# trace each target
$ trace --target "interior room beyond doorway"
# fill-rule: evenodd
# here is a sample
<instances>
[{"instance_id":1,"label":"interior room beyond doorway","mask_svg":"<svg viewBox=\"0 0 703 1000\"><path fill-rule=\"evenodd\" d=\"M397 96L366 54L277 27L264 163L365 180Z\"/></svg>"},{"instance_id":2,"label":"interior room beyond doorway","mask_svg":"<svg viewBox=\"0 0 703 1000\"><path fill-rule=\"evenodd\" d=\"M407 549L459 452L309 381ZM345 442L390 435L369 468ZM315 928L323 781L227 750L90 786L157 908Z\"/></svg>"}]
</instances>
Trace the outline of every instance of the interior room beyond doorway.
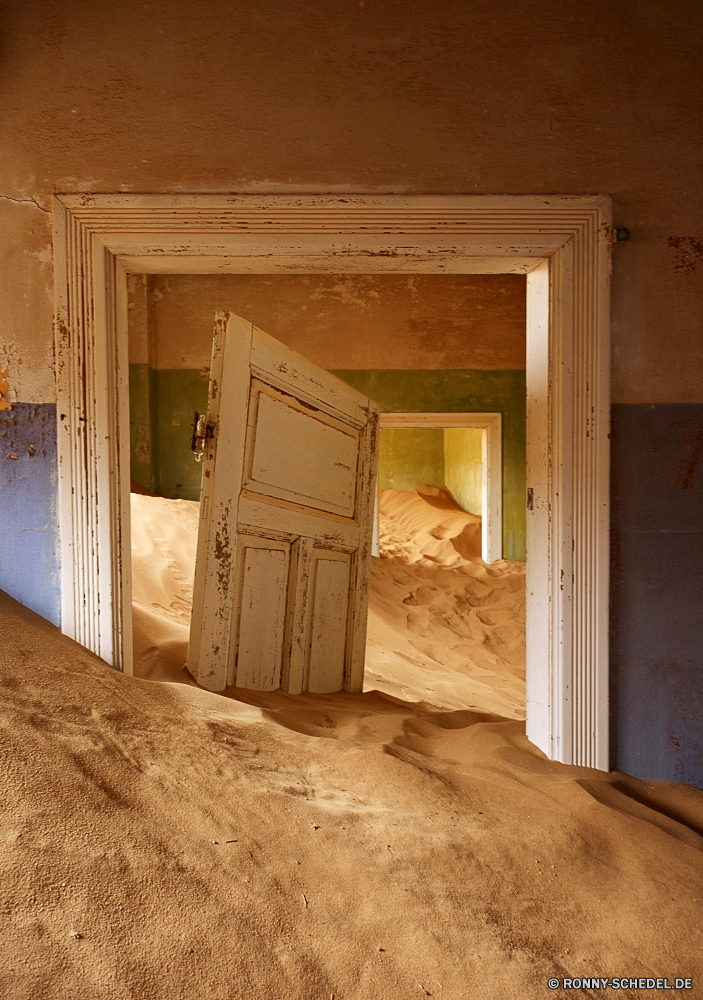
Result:
<instances>
[{"instance_id":1,"label":"interior room beyond doorway","mask_svg":"<svg viewBox=\"0 0 703 1000\"><path fill-rule=\"evenodd\" d=\"M206 403L214 308L233 308L282 341L380 401L383 409L493 410L503 415L506 428L505 547L510 558L524 559L524 513L518 501L524 497L524 408L525 280L521 275L308 275L134 276L130 280L130 372L132 476L139 491L155 493L166 501L185 501L173 526L180 556L190 551L185 536L195 525L192 505L199 495L199 469L189 449L194 409L203 412ZM187 640L187 593L161 594L160 608L147 609L147 630L155 627L151 612L167 617L180 627L152 644L175 665ZM428 649L440 652L434 625L434 642L403 635L408 651L391 650L395 670L386 670L388 690L407 698L410 689L396 667L416 672L415 687L424 667L434 663ZM480 450L481 429L453 429L446 435L451 466L457 451ZM484 609L471 625L495 663L502 658L490 648L492 632L503 627ZM480 526L481 461L460 496L465 509L472 504ZM470 704L451 694L446 676L440 684L425 684L419 696L449 704ZM406 580L402 594L395 582L386 579L406 625L408 606L402 601L417 599L418 583ZM144 538L144 520L136 517L132 534L154 567L154 538ZM524 693L517 699L513 690L511 706L497 705L498 714L524 715ZM467 650L453 650L459 642L444 642L453 670L467 658ZM135 576L135 638L141 634L138 584ZM439 608L428 608L440 627L447 591L443 589ZM371 606L370 634L386 627ZM369 681L380 688L384 681L369 662ZM511 677L513 687L524 682L524 652L517 656L523 679ZM163 510L152 522L162 533L166 521ZM484 682L492 665L484 661L479 671ZM443 450L446 432L432 429ZM486 697L477 707L496 708ZM444 467L426 478L443 478ZM381 455L381 486L387 472ZM424 572L428 567L416 566L410 573ZM133 498L133 506L151 503ZM430 531L443 531L439 522ZM188 573L184 564L176 572Z\"/></svg>"},{"instance_id":2,"label":"interior room beyond doorway","mask_svg":"<svg viewBox=\"0 0 703 1000\"><path fill-rule=\"evenodd\" d=\"M415 489L419 486L446 487L462 509L476 515L482 516L482 491L483 477L482 432L480 428L412 427L395 428L382 426L380 431L379 454L379 490L402 490Z\"/></svg>"}]
</instances>

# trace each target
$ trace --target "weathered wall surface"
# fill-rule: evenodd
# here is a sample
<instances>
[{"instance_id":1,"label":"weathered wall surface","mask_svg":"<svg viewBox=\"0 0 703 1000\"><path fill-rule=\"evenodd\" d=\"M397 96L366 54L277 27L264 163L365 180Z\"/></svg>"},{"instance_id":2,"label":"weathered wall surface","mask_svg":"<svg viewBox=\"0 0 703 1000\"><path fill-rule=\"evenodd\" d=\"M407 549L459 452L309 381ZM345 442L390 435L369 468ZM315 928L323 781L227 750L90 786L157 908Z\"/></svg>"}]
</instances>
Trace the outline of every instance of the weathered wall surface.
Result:
<instances>
[{"instance_id":1,"label":"weathered wall surface","mask_svg":"<svg viewBox=\"0 0 703 1000\"><path fill-rule=\"evenodd\" d=\"M55 624L60 624L60 598L57 555L58 543L56 508L57 477L56 434L56 404L36 404L19 402L0 413L0 576L2 588Z\"/></svg>"},{"instance_id":2,"label":"weathered wall surface","mask_svg":"<svg viewBox=\"0 0 703 1000\"><path fill-rule=\"evenodd\" d=\"M202 413L207 411L208 389L209 382L207 372L188 369L153 369L146 365L132 364L130 368L131 473L132 480L147 490L172 499L200 500L202 465L196 462L191 448L192 432L195 412Z\"/></svg>"},{"instance_id":3,"label":"weathered wall surface","mask_svg":"<svg viewBox=\"0 0 703 1000\"><path fill-rule=\"evenodd\" d=\"M525 364L525 276L515 275L224 275L132 276L129 283L131 432L132 478L141 486L171 498L198 499L201 467L195 463L189 447L194 411L202 412L206 405L214 313L218 308L234 311L322 367L329 369L444 369L459 366L468 371L523 369ZM421 484L444 486L442 432L417 432L414 449L406 431L382 441L380 473L383 488L412 488ZM477 409L486 409L479 398Z\"/></svg>"},{"instance_id":4,"label":"weathered wall surface","mask_svg":"<svg viewBox=\"0 0 703 1000\"><path fill-rule=\"evenodd\" d=\"M525 277L520 275L264 275L202 275L152 276L148 279L154 342L154 367L162 369L197 368L210 365L214 311L221 309L235 312L325 369L389 369L416 368L517 369L525 367Z\"/></svg>"},{"instance_id":5,"label":"weathered wall surface","mask_svg":"<svg viewBox=\"0 0 703 1000\"><path fill-rule=\"evenodd\" d=\"M611 556L611 695L613 760L619 769L644 778L687 781L701 785L703 750L703 671L700 664L703 627L703 405L677 404L613 407L612 551Z\"/></svg>"},{"instance_id":6,"label":"weathered wall surface","mask_svg":"<svg viewBox=\"0 0 703 1000\"><path fill-rule=\"evenodd\" d=\"M187 0L168 0L157 9L131 0L113 7L81 0L8 0L5 7L0 88L2 151L0 189L13 234L3 246L2 273L9 264L17 276L7 288L4 316L25 354L43 368L51 340L51 328L45 280L51 257L47 215L52 191L335 191L612 193L616 224L630 226L634 238L616 251L614 295L614 398L617 403L703 401L701 322L703 251L700 243L703 190L700 180L701 96L698 47L703 23L703 8L694 0L578 4L576 0L478 5L451 0L438 6L413 0L343 3L332 18L323 0L302 3L277 0L263 7L214 0L196 11ZM28 288L38 321L28 323Z\"/></svg>"},{"instance_id":7,"label":"weathered wall surface","mask_svg":"<svg viewBox=\"0 0 703 1000\"><path fill-rule=\"evenodd\" d=\"M703 91L699 66L703 8L697 0L597 0L589 4L568 0L429 4L415 0L360 0L331 7L320 0L252 4L166 0L158 8L131 0L112 6L80 0L6 0L0 62L0 344L13 344L26 366L7 389L22 403L52 403L50 204L53 191L391 191L429 193L609 193L614 199L615 224L631 228L632 240L615 249L613 283L613 399L618 405L703 404L703 188L700 157ZM632 685L647 689L647 673L636 646L626 641L639 627L629 605L617 605L613 627L624 643L617 667ZM620 454L636 449L647 429L643 414L636 410L622 428ZM624 554L619 572L629 581L641 574L640 554ZM690 550L679 553L675 574L686 579L695 570ZM636 489L655 495L659 486L643 466ZM36 501L29 481L15 501L27 507ZM650 635L667 636L664 618L650 620ZM643 731L627 737L643 744L642 768L649 767ZM0 585L14 592L17 574L0 578ZM688 770L703 784L703 758ZM674 423L662 439L677 442ZM700 655L691 669L703 670Z\"/></svg>"},{"instance_id":8,"label":"weathered wall surface","mask_svg":"<svg viewBox=\"0 0 703 1000\"><path fill-rule=\"evenodd\" d=\"M382 428L379 435L378 489L383 490L389 489L410 490L422 485L441 487L445 485L444 431L440 428Z\"/></svg>"}]
</instances>

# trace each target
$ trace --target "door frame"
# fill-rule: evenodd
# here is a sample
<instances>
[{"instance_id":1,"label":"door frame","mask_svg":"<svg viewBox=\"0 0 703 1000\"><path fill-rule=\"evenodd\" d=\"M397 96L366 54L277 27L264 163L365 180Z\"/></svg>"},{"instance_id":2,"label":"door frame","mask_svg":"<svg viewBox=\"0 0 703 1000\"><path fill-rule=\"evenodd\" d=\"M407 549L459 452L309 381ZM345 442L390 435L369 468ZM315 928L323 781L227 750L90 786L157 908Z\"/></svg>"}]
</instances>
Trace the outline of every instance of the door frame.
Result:
<instances>
[{"instance_id":1,"label":"door frame","mask_svg":"<svg viewBox=\"0 0 703 1000\"><path fill-rule=\"evenodd\" d=\"M129 415L127 333L127 273L373 273L522 273L527 275L527 735L550 759L608 769L608 634L609 496L611 200L608 196L225 195L62 194L53 200L62 631L128 673L132 646L129 538Z\"/></svg>"},{"instance_id":2,"label":"door frame","mask_svg":"<svg viewBox=\"0 0 703 1000\"><path fill-rule=\"evenodd\" d=\"M482 430L482 560L490 564L502 558L502 414L498 412L483 413L479 412L389 412L380 414L379 428L473 428Z\"/></svg>"}]
</instances>

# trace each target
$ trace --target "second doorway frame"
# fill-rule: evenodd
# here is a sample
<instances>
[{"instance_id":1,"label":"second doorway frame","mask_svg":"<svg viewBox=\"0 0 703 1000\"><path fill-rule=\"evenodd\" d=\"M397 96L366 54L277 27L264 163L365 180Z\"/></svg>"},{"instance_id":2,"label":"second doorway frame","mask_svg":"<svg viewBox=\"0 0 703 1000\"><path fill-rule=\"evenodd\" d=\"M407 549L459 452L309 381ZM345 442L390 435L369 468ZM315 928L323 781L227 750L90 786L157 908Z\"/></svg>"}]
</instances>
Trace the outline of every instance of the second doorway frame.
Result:
<instances>
[{"instance_id":1,"label":"second doorway frame","mask_svg":"<svg viewBox=\"0 0 703 1000\"><path fill-rule=\"evenodd\" d=\"M412 412L381 412L379 429L392 428L473 428L482 430L482 558L484 562L491 563L501 559L503 547L502 536L502 414L498 412L483 413L435 412L416 413Z\"/></svg>"}]
</instances>

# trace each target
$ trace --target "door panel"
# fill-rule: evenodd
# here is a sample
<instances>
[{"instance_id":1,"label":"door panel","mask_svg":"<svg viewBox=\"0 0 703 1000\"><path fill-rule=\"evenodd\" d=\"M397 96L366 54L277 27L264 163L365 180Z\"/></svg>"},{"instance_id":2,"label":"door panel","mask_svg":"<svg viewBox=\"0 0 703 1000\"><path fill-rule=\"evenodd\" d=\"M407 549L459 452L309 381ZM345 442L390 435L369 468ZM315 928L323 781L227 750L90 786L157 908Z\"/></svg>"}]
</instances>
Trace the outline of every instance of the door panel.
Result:
<instances>
[{"instance_id":1,"label":"door panel","mask_svg":"<svg viewBox=\"0 0 703 1000\"><path fill-rule=\"evenodd\" d=\"M259 371L267 384L280 387L287 392L291 391L300 400L317 405L322 404L328 413L337 413L340 418L358 428L364 428L368 421L368 398L341 380L336 378L292 350L261 331L257 330L251 347L251 366L255 376ZM377 404L371 401L373 406L377 411Z\"/></svg>"},{"instance_id":2,"label":"door panel","mask_svg":"<svg viewBox=\"0 0 703 1000\"><path fill-rule=\"evenodd\" d=\"M246 491L240 494L239 510L242 523L266 529L270 528L295 537L303 535L322 539L328 546L356 549L360 543L360 526L354 521L329 514L323 521L315 512L297 504L275 499Z\"/></svg>"},{"instance_id":3,"label":"door panel","mask_svg":"<svg viewBox=\"0 0 703 1000\"><path fill-rule=\"evenodd\" d=\"M234 659L234 680L237 686L254 690L271 691L280 687L284 645L289 560L288 555L289 546L263 539L254 539L240 536L241 568L239 626L238 642L231 650L230 657Z\"/></svg>"},{"instance_id":4,"label":"door panel","mask_svg":"<svg viewBox=\"0 0 703 1000\"><path fill-rule=\"evenodd\" d=\"M359 432L306 403L304 409L299 401L255 380L252 384L252 397L249 403L249 422L247 440L249 478L244 485L248 490L353 518L359 446Z\"/></svg>"},{"instance_id":5,"label":"door panel","mask_svg":"<svg viewBox=\"0 0 703 1000\"><path fill-rule=\"evenodd\" d=\"M206 444L188 669L204 687L219 691L229 683L252 690L323 691L362 690L373 506L377 455L378 405L235 315L219 313L216 320L208 418L213 433Z\"/></svg>"},{"instance_id":6,"label":"door panel","mask_svg":"<svg viewBox=\"0 0 703 1000\"><path fill-rule=\"evenodd\" d=\"M317 693L328 693L340 690L343 685L345 652L347 641L346 629L350 583L350 569L351 557L346 554L315 549L313 573L314 585L310 635L307 690Z\"/></svg>"}]
</instances>

